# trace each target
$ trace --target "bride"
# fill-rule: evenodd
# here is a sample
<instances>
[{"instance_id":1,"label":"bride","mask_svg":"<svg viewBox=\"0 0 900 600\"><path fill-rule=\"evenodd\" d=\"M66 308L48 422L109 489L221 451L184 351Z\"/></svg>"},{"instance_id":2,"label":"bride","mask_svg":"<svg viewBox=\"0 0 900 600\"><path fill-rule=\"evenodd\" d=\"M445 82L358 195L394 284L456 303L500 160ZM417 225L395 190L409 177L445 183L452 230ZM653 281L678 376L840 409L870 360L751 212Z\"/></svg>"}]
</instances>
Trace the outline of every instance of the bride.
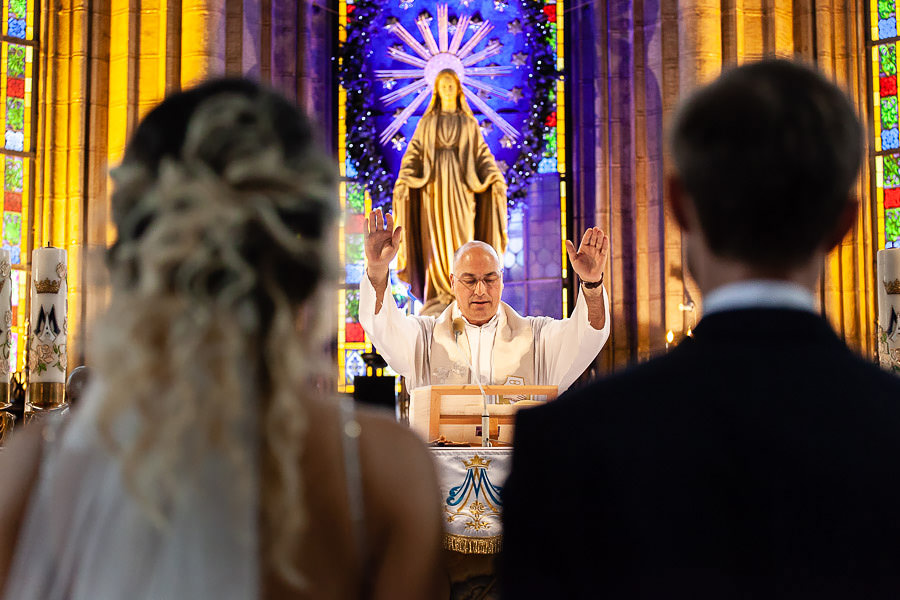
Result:
<instances>
[{"instance_id":1,"label":"bride","mask_svg":"<svg viewBox=\"0 0 900 600\"><path fill-rule=\"evenodd\" d=\"M0 582L6 598L19 600L335 598L431 599L440 596L440 508L436 481L428 452L408 429L318 392L315 383L330 376L327 353L329 289L334 275L335 168L314 145L310 125L286 100L245 80L220 80L171 96L142 120L114 177L113 214L119 237L108 254L114 291L110 308L94 333L96 384L61 425L27 429L0 455Z\"/></svg>"}]
</instances>

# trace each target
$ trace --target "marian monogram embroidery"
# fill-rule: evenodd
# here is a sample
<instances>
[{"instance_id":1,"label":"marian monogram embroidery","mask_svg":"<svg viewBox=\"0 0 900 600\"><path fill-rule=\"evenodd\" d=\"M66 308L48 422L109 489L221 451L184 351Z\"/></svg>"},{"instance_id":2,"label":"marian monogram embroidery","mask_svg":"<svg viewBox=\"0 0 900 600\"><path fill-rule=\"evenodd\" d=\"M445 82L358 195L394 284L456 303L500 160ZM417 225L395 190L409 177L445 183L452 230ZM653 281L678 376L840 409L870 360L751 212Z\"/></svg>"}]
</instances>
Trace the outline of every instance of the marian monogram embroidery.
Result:
<instances>
[{"instance_id":1,"label":"marian monogram embroidery","mask_svg":"<svg viewBox=\"0 0 900 600\"><path fill-rule=\"evenodd\" d=\"M54 305L50 304L49 311L45 311L43 303L39 309L38 319L33 331L34 336L31 343L31 348L28 358L28 367L34 374L40 374L49 369L55 369L64 374L67 366L66 349L66 343L59 343L58 339L66 327L68 322L64 320L62 328L60 327Z\"/></svg>"},{"instance_id":2,"label":"marian monogram embroidery","mask_svg":"<svg viewBox=\"0 0 900 600\"><path fill-rule=\"evenodd\" d=\"M466 471L464 481L459 485L452 488L445 502L444 509L448 524L458 519L465 519L465 530L482 531L492 528L492 524L486 517L499 517L503 503L500 498L501 487L493 484L490 479L489 471L492 460L482 458L476 454L469 460L463 460Z\"/></svg>"}]
</instances>

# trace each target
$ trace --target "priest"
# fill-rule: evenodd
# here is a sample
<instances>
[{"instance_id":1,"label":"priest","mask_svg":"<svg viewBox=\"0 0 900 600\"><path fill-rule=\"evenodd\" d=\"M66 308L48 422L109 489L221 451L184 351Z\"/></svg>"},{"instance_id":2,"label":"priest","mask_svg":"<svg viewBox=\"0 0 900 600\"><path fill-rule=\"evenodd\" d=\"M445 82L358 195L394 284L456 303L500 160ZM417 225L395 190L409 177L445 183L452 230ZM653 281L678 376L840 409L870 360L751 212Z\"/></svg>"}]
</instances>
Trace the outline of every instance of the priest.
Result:
<instances>
[{"instance_id":1,"label":"priest","mask_svg":"<svg viewBox=\"0 0 900 600\"><path fill-rule=\"evenodd\" d=\"M608 338L610 327L607 294L602 284L609 253L609 238L598 228L588 228L577 251L571 241L566 240L566 249L573 269L582 282L572 317L560 320L547 317L523 317L500 299L503 287L502 263L495 249L486 243L475 241L464 244L455 252L450 280L455 299L438 317L405 315L400 312L391 294L387 293L390 264L398 252L402 228L394 228L393 216L376 209L368 215L365 244L367 270L360 284L360 322L378 350L394 370L405 377L410 390L429 385L479 383L486 384L557 385L561 394L581 375L594 359Z\"/></svg>"}]
</instances>

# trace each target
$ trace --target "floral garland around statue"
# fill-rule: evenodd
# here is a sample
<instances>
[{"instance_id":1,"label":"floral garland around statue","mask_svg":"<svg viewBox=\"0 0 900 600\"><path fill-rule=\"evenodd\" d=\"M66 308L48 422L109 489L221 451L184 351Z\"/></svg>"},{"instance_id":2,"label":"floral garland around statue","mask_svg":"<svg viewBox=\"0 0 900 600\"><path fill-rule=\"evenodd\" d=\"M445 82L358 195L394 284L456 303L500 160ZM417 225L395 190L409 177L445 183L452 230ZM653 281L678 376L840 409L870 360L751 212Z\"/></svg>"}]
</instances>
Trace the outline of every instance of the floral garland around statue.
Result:
<instances>
[{"instance_id":1,"label":"floral garland around statue","mask_svg":"<svg viewBox=\"0 0 900 600\"><path fill-rule=\"evenodd\" d=\"M371 43L377 29L377 18L383 9L379 0L353 0L348 6L346 40L340 48L341 62L339 79L347 94L345 119L346 129L346 148L348 159L348 176L367 184L373 207L383 206L391 200L394 181L394 175L385 169L385 158L381 150L373 116L376 111L376 95L373 89L367 66L373 51ZM522 0L522 8L527 17L527 24L523 31L532 55L534 93L532 106L523 127L520 153L514 165L506 172L508 201L512 209L524 202L530 177L537 173L544 149L544 129L553 119L556 81L559 75L556 66L554 24L549 21L543 0Z\"/></svg>"},{"instance_id":2,"label":"floral garland around statue","mask_svg":"<svg viewBox=\"0 0 900 600\"><path fill-rule=\"evenodd\" d=\"M532 51L533 71L533 79L535 83L535 91L532 108L523 126L522 149L516 162L506 173L510 206L514 207L525 199L529 180L537 171L541 160L544 141L544 129L555 110L556 84L559 74L556 68L555 38L554 33L555 23L550 22L544 10L545 6L542 0L522 0L523 11L528 15L531 26L525 29L526 39Z\"/></svg>"},{"instance_id":3,"label":"floral garland around statue","mask_svg":"<svg viewBox=\"0 0 900 600\"><path fill-rule=\"evenodd\" d=\"M368 70L368 64L373 52L371 41L376 31L376 21L381 9L377 0L357 0L352 4L348 4L348 14L347 37L341 48L340 81L347 93L345 120L347 125L346 142L348 160L353 169L348 168L348 178L353 170L359 181L366 182L374 206L381 206L391 199L394 176L384 168L385 161L380 147L374 118L370 118L374 113L376 100Z\"/></svg>"}]
</instances>

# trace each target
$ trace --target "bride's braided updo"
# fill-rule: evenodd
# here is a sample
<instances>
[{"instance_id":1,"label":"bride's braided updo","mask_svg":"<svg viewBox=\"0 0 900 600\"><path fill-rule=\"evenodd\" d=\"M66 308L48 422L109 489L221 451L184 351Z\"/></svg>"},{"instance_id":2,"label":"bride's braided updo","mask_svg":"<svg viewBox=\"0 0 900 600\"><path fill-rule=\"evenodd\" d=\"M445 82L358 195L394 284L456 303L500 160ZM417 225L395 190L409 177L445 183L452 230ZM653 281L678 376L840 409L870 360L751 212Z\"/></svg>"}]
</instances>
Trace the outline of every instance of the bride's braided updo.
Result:
<instances>
[{"instance_id":1,"label":"bride's braided updo","mask_svg":"<svg viewBox=\"0 0 900 600\"><path fill-rule=\"evenodd\" d=\"M306 520L304 492L298 470L306 425L305 398L314 392L314 380L327 373L324 347L328 332L324 285L336 271L334 247L328 244L336 211L335 167L313 140L312 130L298 110L278 95L245 80L219 80L173 96L151 111L138 127L113 178L116 186L111 205L119 237L108 253L113 292L111 306L96 335L97 365L104 385L103 428L124 458L125 479L160 524L166 523L165 508L202 455L213 451L226 456L234 469L236 486L250 499L258 464L263 471L260 499L264 546L269 565L288 580L301 581L295 566L297 542ZM134 438L126 443L111 433L118 416L136 413L140 424ZM259 456L248 440L259 440Z\"/></svg>"}]
</instances>

